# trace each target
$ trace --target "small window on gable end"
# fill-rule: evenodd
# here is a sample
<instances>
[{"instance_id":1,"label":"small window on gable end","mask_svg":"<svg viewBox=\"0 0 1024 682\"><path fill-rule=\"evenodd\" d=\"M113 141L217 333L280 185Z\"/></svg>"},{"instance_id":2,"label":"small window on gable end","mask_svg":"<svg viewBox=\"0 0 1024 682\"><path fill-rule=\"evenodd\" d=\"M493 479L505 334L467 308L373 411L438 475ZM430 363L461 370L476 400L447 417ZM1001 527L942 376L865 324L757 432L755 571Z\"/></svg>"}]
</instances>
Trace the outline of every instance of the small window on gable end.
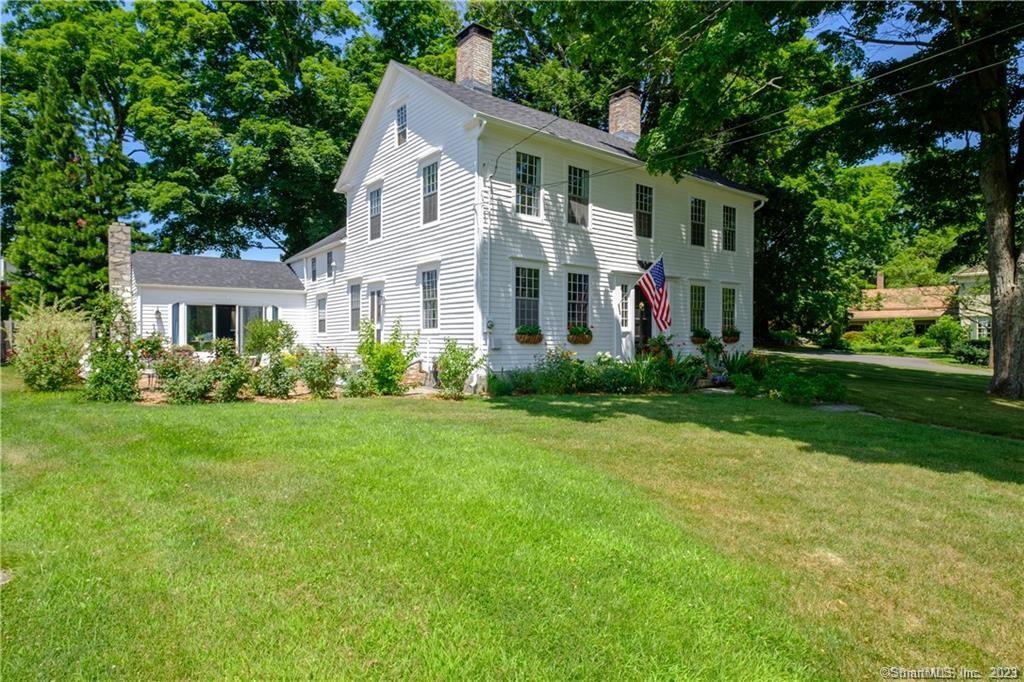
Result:
<instances>
[{"instance_id":1,"label":"small window on gable end","mask_svg":"<svg viewBox=\"0 0 1024 682\"><path fill-rule=\"evenodd\" d=\"M381 211L382 191L379 187L369 191L368 195L369 211L369 236L370 240L375 240L381 238Z\"/></svg>"},{"instance_id":2,"label":"small window on gable end","mask_svg":"<svg viewBox=\"0 0 1024 682\"><path fill-rule=\"evenodd\" d=\"M311 280L315 282L317 278L317 260L315 256L310 259L310 276Z\"/></svg>"},{"instance_id":3,"label":"small window on gable end","mask_svg":"<svg viewBox=\"0 0 1024 682\"><path fill-rule=\"evenodd\" d=\"M329 251L326 255L326 273L327 277L332 277L334 274L334 256L333 252Z\"/></svg>"},{"instance_id":4,"label":"small window on gable end","mask_svg":"<svg viewBox=\"0 0 1024 682\"><path fill-rule=\"evenodd\" d=\"M396 141L399 146L405 143L407 139L407 112L406 105L399 106L396 112Z\"/></svg>"},{"instance_id":5,"label":"small window on gable end","mask_svg":"<svg viewBox=\"0 0 1024 682\"><path fill-rule=\"evenodd\" d=\"M438 220L438 163L436 161L422 167L421 173L422 177L422 221L424 225Z\"/></svg>"}]
</instances>

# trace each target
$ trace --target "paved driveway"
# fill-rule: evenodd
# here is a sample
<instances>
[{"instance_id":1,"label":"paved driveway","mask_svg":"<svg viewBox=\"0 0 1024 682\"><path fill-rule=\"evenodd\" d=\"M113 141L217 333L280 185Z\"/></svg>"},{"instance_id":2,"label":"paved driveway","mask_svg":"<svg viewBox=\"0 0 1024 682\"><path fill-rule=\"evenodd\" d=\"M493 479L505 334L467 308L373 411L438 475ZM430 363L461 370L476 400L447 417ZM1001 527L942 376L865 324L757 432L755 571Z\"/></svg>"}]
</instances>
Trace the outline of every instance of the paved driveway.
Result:
<instances>
[{"instance_id":1,"label":"paved driveway","mask_svg":"<svg viewBox=\"0 0 1024 682\"><path fill-rule=\"evenodd\" d=\"M832 351L811 350L791 351L768 350L769 353L794 357L811 357L840 362L853 362L905 369L913 369L943 373L991 375L991 369L966 365L953 365L922 358L872 354L841 353Z\"/></svg>"}]
</instances>

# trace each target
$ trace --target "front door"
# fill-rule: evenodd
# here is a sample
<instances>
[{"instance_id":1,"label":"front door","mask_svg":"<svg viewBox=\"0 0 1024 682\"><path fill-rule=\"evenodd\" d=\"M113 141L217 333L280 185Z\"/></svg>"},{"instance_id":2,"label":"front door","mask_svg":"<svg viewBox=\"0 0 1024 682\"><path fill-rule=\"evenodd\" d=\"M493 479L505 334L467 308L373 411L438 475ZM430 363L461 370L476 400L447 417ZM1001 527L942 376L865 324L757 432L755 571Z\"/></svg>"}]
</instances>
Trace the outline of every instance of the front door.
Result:
<instances>
[{"instance_id":1,"label":"front door","mask_svg":"<svg viewBox=\"0 0 1024 682\"><path fill-rule=\"evenodd\" d=\"M237 318L236 315L237 311L235 305L215 305L215 336L219 339L230 339L234 344L236 341L237 327L236 322Z\"/></svg>"},{"instance_id":2,"label":"front door","mask_svg":"<svg viewBox=\"0 0 1024 682\"><path fill-rule=\"evenodd\" d=\"M639 287L634 287L634 347L635 357L640 357L647 352L647 344L652 335L652 328L651 307L645 296Z\"/></svg>"},{"instance_id":3,"label":"front door","mask_svg":"<svg viewBox=\"0 0 1024 682\"><path fill-rule=\"evenodd\" d=\"M369 291L369 309L370 319L374 328L375 338L379 343L382 339L383 313L383 292L381 288L371 288Z\"/></svg>"}]
</instances>

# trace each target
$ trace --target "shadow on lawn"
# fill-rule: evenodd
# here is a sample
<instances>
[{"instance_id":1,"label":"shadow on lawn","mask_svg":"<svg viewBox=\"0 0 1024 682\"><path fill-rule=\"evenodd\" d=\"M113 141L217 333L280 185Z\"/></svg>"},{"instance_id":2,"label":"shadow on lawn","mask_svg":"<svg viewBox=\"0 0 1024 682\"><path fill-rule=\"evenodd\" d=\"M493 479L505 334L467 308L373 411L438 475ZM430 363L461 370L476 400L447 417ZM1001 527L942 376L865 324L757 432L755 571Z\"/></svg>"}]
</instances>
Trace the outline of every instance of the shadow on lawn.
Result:
<instances>
[{"instance_id":1,"label":"shadow on lawn","mask_svg":"<svg viewBox=\"0 0 1024 682\"><path fill-rule=\"evenodd\" d=\"M719 395L690 394L679 396L664 395L611 397L595 396L539 396L494 398L489 401L499 409L521 411L536 416L594 423L627 416L640 417L667 424L688 424L731 434L783 438L798 443L802 449L845 457L856 461L884 464L907 464L943 473L971 472L996 481L1024 484L1024 443L996 436L935 430L866 414L831 414L782 403Z\"/></svg>"}]
</instances>

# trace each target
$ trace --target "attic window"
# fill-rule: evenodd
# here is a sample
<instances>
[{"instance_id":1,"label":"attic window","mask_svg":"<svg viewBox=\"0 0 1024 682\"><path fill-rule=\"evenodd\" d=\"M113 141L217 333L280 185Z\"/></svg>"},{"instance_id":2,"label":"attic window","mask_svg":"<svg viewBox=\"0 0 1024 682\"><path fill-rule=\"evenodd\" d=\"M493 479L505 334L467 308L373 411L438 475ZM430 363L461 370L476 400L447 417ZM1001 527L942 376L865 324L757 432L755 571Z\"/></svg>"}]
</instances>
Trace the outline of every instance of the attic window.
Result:
<instances>
[{"instance_id":1,"label":"attic window","mask_svg":"<svg viewBox=\"0 0 1024 682\"><path fill-rule=\"evenodd\" d=\"M396 111L396 135L397 145L401 145L405 143L407 139L407 114L406 105L402 104Z\"/></svg>"}]
</instances>

